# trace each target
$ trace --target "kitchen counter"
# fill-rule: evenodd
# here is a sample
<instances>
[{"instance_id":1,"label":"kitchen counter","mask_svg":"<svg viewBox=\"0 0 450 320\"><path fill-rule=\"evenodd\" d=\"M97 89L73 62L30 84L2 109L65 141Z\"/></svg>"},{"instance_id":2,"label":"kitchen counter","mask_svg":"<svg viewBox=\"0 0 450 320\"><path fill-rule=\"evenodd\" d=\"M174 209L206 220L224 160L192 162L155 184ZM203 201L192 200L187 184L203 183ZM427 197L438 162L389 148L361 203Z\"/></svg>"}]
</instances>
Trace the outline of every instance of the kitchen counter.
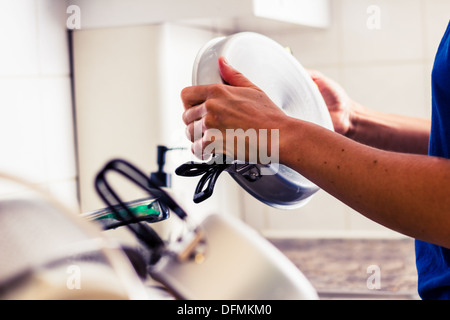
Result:
<instances>
[{"instance_id":1,"label":"kitchen counter","mask_svg":"<svg viewBox=\"0 0 450 320\"><path fill-rule=\"evenodd\" d=\"M321 299L419 299L417 292L417 274L415 266L414 243L412 239L387 240L361 239L268 239L302 271L316 289ZM375 272L367 267L374 265L379 267L380 281L379 289L369 289L367 284L369 277L373 276Z\"/></svg>"}]
</instances>

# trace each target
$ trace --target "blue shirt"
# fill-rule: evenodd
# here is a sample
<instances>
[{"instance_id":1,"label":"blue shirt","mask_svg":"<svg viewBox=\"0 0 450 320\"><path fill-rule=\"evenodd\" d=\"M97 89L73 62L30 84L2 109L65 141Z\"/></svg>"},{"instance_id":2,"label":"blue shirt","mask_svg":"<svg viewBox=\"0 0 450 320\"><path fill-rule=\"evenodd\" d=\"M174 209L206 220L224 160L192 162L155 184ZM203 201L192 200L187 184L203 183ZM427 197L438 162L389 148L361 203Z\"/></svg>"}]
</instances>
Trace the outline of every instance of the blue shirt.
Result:
<instances>
[{"instance_id":1,"label":"blue shirt","mask_svg":"<svg viewBox=\"0 0 450 320\"><path fill-rule=\"evenodd\" d=\"M450 23L442 40L437 53L433 69L432 78L432 124L429 149L429 155L446 158L450 159ZM440 246L416 240L416 263L418 274L418 286L419 294L422 299L450 299L450 250ZM442 214L450 214L450 212L442 212ZM450 190L448 192L450 198Z\"/></svg>"}]
</instances>

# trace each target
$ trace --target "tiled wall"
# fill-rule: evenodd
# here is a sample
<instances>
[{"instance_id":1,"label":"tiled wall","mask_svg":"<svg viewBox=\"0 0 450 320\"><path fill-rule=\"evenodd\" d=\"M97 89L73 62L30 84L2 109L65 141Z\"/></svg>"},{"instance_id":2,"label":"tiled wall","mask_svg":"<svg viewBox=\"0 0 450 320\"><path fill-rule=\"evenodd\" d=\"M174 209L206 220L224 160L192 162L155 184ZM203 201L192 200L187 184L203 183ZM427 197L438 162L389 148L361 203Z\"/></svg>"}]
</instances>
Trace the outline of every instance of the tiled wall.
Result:
<instances>
[{"instance_id":1,"label":"tiled wall","mask_svg":"<svg viewBox=\"0 0 450 320\"><path fill-rule=\"evenodd\" d=\"M47 189L68 205L77 208L77 174L69 60L66 29L66 0L0 0L0 171L15 174ZM332 0L332 27L325 30L304 30L281 34L268 34L281 43L290 46L294 54L305 67L319 70L339 81L354 99L369 107L382 111L430 117L430 74L434 53L450 17L450 0ZM214 202L220 210L239 214L252 226L268 235L277 236L318 236L322 237L349 236L394 236L398 235L368 220L322 191L317 194L308 205L300 209L286 212L269 208L244 193L224 176L208 206ZM180 74L191 72L187 65L172 67L166 77L176 78L177 82L166 87L164 104L178 109L178 92L183 85L189 85L189 77L179 78ZM182 46L189 42L194 55L192 40L196 33L195 48L214 35L181 29L169 29L172 35L181 35L172 43L166 42L167 50L174 54L182 51ZM372 30L367 29L368 8L374 5L380 9L380 29ZM0 198L23 192L0 181ZM188 189L183 182L178 185L178 190L185 189L186 197L190 199L193 184ZM183 132L176 124L166 128L166 132ZM167 170L173 170L175 165L172 160L175 156L169 156ZM177 142L165 139L161 142L176 146ZM195 212L198 207L190 203L187 208ZM167 113L162 119L174 118L173 113ZM235 194L241 191L242 198Z\"/></svg>"},{"instance_id":2,"label":"tiled wall","mask_svg":"<svg viewBox=\"0 0 450 320\"><path fill-rule=\"evenodd\" d=\"M185 134L185 127L182 121L183 110L180 93L183 88L192 84L192 66L199 48L218 34L213 32L180 25L164 24L84 29L74 32L74 68L78 145L80 196L82 211L91 211L104 206L95 191L93 183L98 170L113 158L122 158L131 162L147 173L157 171L156 154L156 147L161 144L171 148L186 148L167 152L164 170L172 174L172 182L171 191L184 208L196 216L211 213L223 213L239 215L239 190L233 181L232 188L228 188L231 178L223 176L210 199L202 204L195 204L192 200L198 179L179 177L173 173L178 166L185 162L195 159L190 151L190 143ZM131 200L139 197L139 189L135 187L124 190L124 184L116 181L115 187Z\"/></svg>"},{"instance_id":3,"label":"tiled wall","mask_svg":"<svg viewBox=\"0 0 450 320\"><path fill-rule=\"evenodd\" d=\"M52 0L0 0L0 159L0 171L20 177L49 191L68 206L77 209L78 205L77 197L76 168L69 56L66 25L66 1ZM25 192L22 188L7 183L0 179L0 197L4 198Z\"/></svg>"},{"instance_id":4,"label":"tiled wall","mask_svg":"<svg viewBox=\"0 0 450 320\"><path fill-rule=\"evenodd\" d=\"M430 75L435 52L450 18L450 0L332 0L332 28L325 30L314 30L271 35L281 43L290 46L294 54L305 67L319 70L336 80L345 88L351 97L368 107L381 111L415 116L430 117L431 110ZM245 197L245 217L248 222L268 234L276 236L382 236L397 236L397 234L368 220L322 191L306 206L292 212L282 212L262 206L249 197ZM369 29L366 22L374 15L368 8L374 5L380 10L380 29Z\"/></svg>"}]
</instances>

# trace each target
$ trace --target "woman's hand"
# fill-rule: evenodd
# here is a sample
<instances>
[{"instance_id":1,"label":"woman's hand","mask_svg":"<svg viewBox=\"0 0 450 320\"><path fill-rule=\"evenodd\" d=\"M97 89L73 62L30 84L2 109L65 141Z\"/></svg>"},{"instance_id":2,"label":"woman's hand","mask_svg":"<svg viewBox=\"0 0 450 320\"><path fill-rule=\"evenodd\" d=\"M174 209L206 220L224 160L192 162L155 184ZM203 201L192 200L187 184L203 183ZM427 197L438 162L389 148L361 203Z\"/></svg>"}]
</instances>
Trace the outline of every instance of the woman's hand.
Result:
<instances>
[{"instance_id":1,"label":"woman's hand","mask_svg":"<svg viewBox=\"0 0 450 320\"><path fill-rule=\"evenodd\" d=\"M313 80L317 85L325 101L332 119L335 131L347 137L363 144L385 150L408 153L423 154L428 154L428 146L431 123L429 119L422 119L378 112L369 109L353 101L339 84L328 78L319 72L315 71L309 71Z\"/></svg>"},{"instance_id":2,"label":"woman's hand","mask_svg":"<svg viewBox=\"0 0 450 320\"><path fill-rule=\"evenodd\" d=\"M186 134L193 143L191 149L196 156L202 159L209 157L211 153L224 154L231 158L248 161L250 155L259 154L264 151L267 155L271 152L270 147L273 143L270 139L272 129L279 129L282 122L287 117L283 111L271 101L265 93L251 82L242 74L229 65L222 56L218 62L221 75L226 85L220 84L195 86L186 88L182 91L181 96L184 106L183 120L186 125ZM259 145L259 134L261 129L267 129L268 142L263 146ZM238 140L243 137L244 141L230 141L227 146L227 134L234 133ZM239 142L245 142L245 155L237 152ZM257 142L249 138L249 133L257 133ZM216 150L221 146L223 150Z\"/></svg>"},{"instance_id":3,"label":"woman's hand","mask_svg":"<svg viewBox=\"0 0 450 320\"><path fill-rule=\"evenodd\" d=\"M346 136L352 128L353 124L352 122L356 105L349 97L342 87L336 82L317 71L314 70L309 72L313 80L317 85L327 106L336 132Z\"/></svg>"}]
</instances>

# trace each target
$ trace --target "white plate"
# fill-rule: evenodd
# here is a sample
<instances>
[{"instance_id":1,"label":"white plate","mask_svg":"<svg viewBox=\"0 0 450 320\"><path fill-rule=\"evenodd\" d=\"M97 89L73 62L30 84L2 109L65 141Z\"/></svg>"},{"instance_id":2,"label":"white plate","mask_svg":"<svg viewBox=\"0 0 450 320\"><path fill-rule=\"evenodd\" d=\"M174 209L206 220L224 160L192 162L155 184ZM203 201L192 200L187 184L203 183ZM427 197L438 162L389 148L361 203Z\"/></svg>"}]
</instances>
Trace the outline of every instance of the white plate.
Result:
<instances>
[{"instance_id":1,"label":"white plate","mask_svg":"<svg viewBox=\"0 0 450 320\"><path fill-rule=\"evenodd\" d=\"M271 99L277 105L289 116L314 123L333 131L332 122L325 103L317 87L301 64L281 45L269 38L260 34L249 32L243 32L226 37L215 38L207 43L199 52L194 63L193 74L193 85L216 84L223 83L218 67L218 58L223 55L233 67L242 73L252 82L264 91ZM231 174L238 184L257 199L273 207L285 209L297 208L305 204L319 189L318 187L295 171L285 166L281 165L272 167L277 173L273 175L265 175L259 180L251 182L238 174Z\"/></svg>"}]
</instances>

